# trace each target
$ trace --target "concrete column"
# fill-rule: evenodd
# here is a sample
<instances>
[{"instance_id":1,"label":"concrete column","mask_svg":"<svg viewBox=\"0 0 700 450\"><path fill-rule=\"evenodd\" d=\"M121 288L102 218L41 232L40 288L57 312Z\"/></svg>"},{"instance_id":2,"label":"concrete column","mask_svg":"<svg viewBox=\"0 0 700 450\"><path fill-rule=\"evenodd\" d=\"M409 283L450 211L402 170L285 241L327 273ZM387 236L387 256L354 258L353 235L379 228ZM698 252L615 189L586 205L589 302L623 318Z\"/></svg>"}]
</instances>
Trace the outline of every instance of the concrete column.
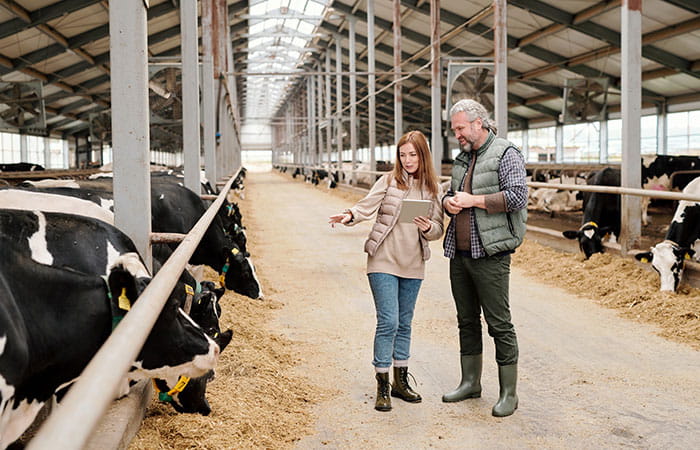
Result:
<instances>
[{"instance_id":1,"label":"concrete column","mask_svg":"<svg viewBox=\"0 0 700 450\"><path fill-rule=\"evenodd\" d=\"M200 180L200 119L199 96L199 66L198 43L197 20L198 16L196 0L182 0L180 13L182 46L182 88L183 106L182 110L183 120L183 147L185 186L195 192L199 193L201 189Z\"/></svg>"},{"instance_id":2,"label":"concrete column","mask_svg":"<svg viewBox=\"0 0 700 450\"><path fill-rule=\"evenodd\" d=\"M374 42L375 38L374 21L375 15L374 4L374 0L367 0L367 45L368 73L368 132L369 164L372 171L376 170L376 158L375 154L376 140L376 86L375 63L375 47Z\"/></svg>"},{"instance_id":3,"label":"concrete column","mask_svg":"<svg viewBox=\"0 0 700 450\"><path fill-rule=\"evenodd\" d=\"M529 129L525 127L522 131L522 150L525 160L526 164L529 160Z\"/></svg>"},{"instance_id":4,"label":"concrete column","mask_svg":"<svg viewBox=\"0 0 700 450\"><path fill-rule=\"evenodd\" d=\"M440 59L440 0L430 0L431 26L431 133L431 146L434 166L437 173L441 174L441 166L443 153L442 144L442 119L441 119L443 108L441 96L441 79L442 73Z\"/></svg>"},{"instance_id":5,"label":"concrete column","mask_svg":"<svg viewBox=\"0 0 700 450\"><path fill-rule=\"evenodd\" d=\"M202 71L202 108L203 138L205 174L207 179L212 183L218 182L218 170L216 159L216 144L215 140L216 126L214 77L213 64L210 56L203 56Z\"/></svg>"},{"instance_id":6,"label":"concrete column","mask_svg":"<svg viewBox=\"0 0 700 450\"><path fill-rule=\"evenodd\" d=\"M150 194L149 149L150 143L148 92L148 61L147 20L146 9L142 0L123 0L111 4L109 9L110 31L110 51L112 112L112 127L115 225L129 236L150 269L152 262L150 243L151 221L151 199Z\"/></svg>"},{"instance_id":7,"label":"concrete column","mask_svg":"<svg viewBox=\"0 0 700 450\"><path fill-rule=\"evenodd\" d=\"M642 0L623 0L621 10L621 87L622 147L621 186L631 188L641 188L641 158L640 154L641 132L641 12ZM641 234L641 198L636 196L622 196L621 203L621 250L624 256L628 250L639 247Z\"/></svg>"},{"instance_id":8,"label":"concrete column","mask_svg":"<svg viewBox=\"0 0 700 450\"><path fill-rule=\"evenodd\" d=\"M401 7L400 0L393 0L393 41L394 79L394 137L394 143L397 143L400 138L403 134L402 111L402 84L400 80L401 76L401 40L402 36L401 29Z\"/></svg>"},{"instance_id":9,"label":"concrete column","mask_svg":"<svg viewBox=\"0 0 700 450\"><path fill-rule=\"evenodd\" d=\"M497 135L503 138L507 138L508 126L508 112L507 85L508 81L507 74L508 70L507 61L507 9L506 0L494 0L494 41L495 69L494 86L495 90L494 101L494 116L498 131Z\"/></svg>"}]
</instances>

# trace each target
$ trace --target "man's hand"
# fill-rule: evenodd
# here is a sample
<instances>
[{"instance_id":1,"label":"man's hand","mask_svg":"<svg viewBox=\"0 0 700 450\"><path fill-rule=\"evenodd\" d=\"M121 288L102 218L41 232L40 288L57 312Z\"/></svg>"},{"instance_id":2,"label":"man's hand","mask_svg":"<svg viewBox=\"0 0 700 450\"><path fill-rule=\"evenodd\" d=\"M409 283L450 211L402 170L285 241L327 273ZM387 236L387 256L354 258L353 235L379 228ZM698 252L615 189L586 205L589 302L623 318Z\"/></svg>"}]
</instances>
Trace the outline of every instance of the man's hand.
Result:
<instances>
[{"instance_id":1,"label":"man's hand","mask_svg":"<svg viewBox=\"0 0 700 450\"><path fill-rule=\"evenodd\" d=\"M458 205L457 201L455 196L449 196L444 199L443 204L445 210L451 214L455 215L459 213L462 209L462 207Z\"/></svg>"}]
</instances>

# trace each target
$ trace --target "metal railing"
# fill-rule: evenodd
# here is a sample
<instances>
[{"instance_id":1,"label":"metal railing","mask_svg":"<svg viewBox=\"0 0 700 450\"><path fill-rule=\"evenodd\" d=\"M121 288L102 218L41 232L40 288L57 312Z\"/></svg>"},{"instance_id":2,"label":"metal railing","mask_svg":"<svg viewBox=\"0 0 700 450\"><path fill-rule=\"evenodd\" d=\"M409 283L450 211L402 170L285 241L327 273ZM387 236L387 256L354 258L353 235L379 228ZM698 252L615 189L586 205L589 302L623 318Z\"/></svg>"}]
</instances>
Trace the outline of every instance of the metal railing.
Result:
<instances>
[{"instance_id":1,"label":"metal railing","mask_svg":"<svg viewBox=\"0 0 700 450\"><path fill-rule=\"evenodd\" d=\"M700 195L685 194L681 192L672 192L630 188L611 186L583 185L536 182L528 182L527 186L537 188L545 188L561 190L573 190L589 192L595 192L613 194L639 196L665 200L683 200L700 202Z\"/></svg>"},{"instance_id":2,"label":"metal railing","mask_svg":"<svg viewBox=\"0 0 700 450\"><path fill-rule=\"evenodd\" d=\"M47 419L27 446L29 450L40 449L78 449L83 448L111 403L116 397L118 388L141 349L162 309L192 254L217 213L240 169L228 181L218 197L199 220L155 276L127 314L83 371L77 381L70 389L58 408Z\"/></svg>"}]
</instances>

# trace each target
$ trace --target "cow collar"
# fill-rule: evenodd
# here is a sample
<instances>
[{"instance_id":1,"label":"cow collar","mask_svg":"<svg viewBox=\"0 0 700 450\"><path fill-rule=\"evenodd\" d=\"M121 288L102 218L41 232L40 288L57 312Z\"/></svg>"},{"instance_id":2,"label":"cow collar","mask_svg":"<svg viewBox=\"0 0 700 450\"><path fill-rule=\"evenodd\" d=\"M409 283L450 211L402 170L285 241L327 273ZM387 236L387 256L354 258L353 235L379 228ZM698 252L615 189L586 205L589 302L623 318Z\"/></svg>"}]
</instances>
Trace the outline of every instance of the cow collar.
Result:
<instances>
[{"instance_id":1,"label":"cow collar","mask_svg":"<svg viewBox=\"0 0 700 450\"><path fill-rule=\"evenodd\" d=\"M158 393L158 397L159 401L167 403L172 402L173 398L172 397L173 395L181 393L185 388L189 382L191 378L184 376L180 376L175 386L170 391L166 392L160 390L154 378L153 385L155 389Z\"/></svg>"}]
</instances>

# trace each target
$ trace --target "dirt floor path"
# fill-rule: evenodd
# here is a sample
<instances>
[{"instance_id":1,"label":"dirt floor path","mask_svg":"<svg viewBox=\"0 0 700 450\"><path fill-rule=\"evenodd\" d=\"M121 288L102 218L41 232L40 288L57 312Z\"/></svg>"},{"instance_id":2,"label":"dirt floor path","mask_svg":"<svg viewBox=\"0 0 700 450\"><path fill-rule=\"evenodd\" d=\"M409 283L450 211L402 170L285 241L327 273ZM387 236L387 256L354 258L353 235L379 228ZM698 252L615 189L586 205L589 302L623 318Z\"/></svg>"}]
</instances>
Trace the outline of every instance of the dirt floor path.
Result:
<instances>
[{"instance_id":1,"label":"dirt floor path","mask_svg":"<svg viewBox=\"0 0 700 450\"><path fill-rule=\"evenodd\" d=\"M684 286L675 294L658 292L658 275L640 264L608 253L583 261L579 254L556 251L527 238L514 256L511 284L511 305L520 347L519 408L512 417L497 419L489 414L499 392L492 340L486 335L482 398L444 405L439 398L459 382L456 318L449 288L447 264L438 241L432 244L433 254L419 298L414 321L411 369L424 400L420 405L393 400L394 410L385 414L373 410L376 387L371 366L374 308L365 273L366 258L362 250L370 224L331 229L326 217L353 204L361 195L313 186L277 172L248 170L245 199L236 200L243 211L250 251L266 296L257 301L228 291L222 299L222 329L233 328L235 337L222 355L206 394L212 408L212 415L178 414L169 405L153 401L137 437L129 445L130 450L177 449L269 449L546 448L700 448L700 290ZM217 275L211 270L206 276L213 281Z\"/></svg>"},{"instance_id":2,"label":"dirt floor path","mask_svg":"<svg viewBox=\"0 0 700 450\"><path fill-rule=\"evenodd\" d=\"M447 260L441 256L440 241L433 243L433 253L415 313L410 371L414 374L424 401L418 405L394 400L394 410L384 414L373 410L375 385L371 363L374 310L366 278L363 245L370 224L331 229L326 217L353 204L352 196L334 194L275 172L249 173L245 189L254 208L248 212L256 247L258 272L277 290L276 298L284 305L274 312L273 329L305 349L294 372L336 392L313 408L316 418L315 433L298 441L298 448L515 448L588 448L617 447L652 448L697 448L700 443L700 351L657 337L654 327L629 321L587 299L533 281L514 268L511 287L512 311L520 345L519 410L510 418L496 419L489 414L499 392L491 339L486 335L482 398L454 404L443 404L439 397L458 383L458 354L456 320L447 277Z\"/></svg>"}]
</instances>

